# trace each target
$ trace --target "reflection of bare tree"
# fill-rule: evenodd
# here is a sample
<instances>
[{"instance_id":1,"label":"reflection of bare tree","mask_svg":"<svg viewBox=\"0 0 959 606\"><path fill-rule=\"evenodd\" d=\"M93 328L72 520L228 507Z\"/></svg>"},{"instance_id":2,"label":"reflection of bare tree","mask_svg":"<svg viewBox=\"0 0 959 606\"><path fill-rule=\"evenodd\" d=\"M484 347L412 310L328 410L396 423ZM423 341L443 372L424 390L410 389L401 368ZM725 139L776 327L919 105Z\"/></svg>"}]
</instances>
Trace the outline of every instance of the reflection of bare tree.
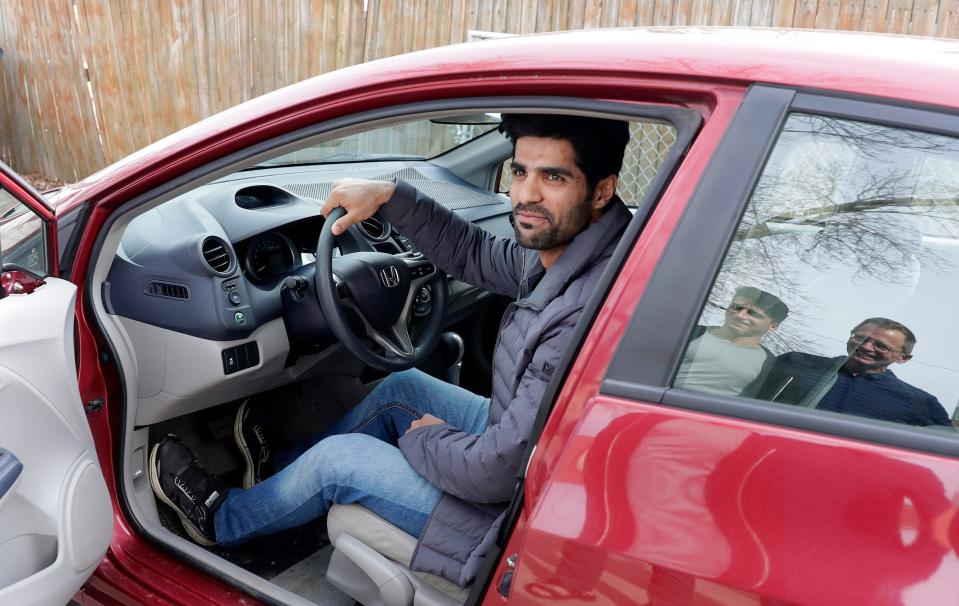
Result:
<instances>
[{"instance_id":1,"label":"reflection of bare tree","mask_svg":"<svg viewBox=\"0 0 959 606\"><path fill-rule=\"evenodd\" d=\"M782 131L786 134L796 134L807 137L811 134L822 139L836 138L844 145L852 147L866 159L885 159L890 152L901 154L906 153L956 153L956 140L938 135L917 131L892 128L884 125L846 120L832 117L803 114L794 114Z\"/></svg>"},{"instance_id":2,"label":"reflection of bare tree","mask_svg":"<svg viewBox=\"0 0 959 606\"><path fill-rule=\"evenodd\" d=\"M838 267L852 268L854 279L871 279L888 284L905 284L916 278L917 271L941 271L955 261L922 244L924 233L955 238L959 231L959 178L953 173L935 174L925 163L931 158L959 158L959 142L948 137L838 119L797 114L789 118L734 238L707 306L723 309L739 285L754 285L779 295L790 307L792 317L802 316L806 325L817 321L817 310L796 278L797 263L823 273ZM789 330L788 320L779 332L767 336L767 344L777 351L806 349L807 337Z\"/></svg>"}]
</instances>

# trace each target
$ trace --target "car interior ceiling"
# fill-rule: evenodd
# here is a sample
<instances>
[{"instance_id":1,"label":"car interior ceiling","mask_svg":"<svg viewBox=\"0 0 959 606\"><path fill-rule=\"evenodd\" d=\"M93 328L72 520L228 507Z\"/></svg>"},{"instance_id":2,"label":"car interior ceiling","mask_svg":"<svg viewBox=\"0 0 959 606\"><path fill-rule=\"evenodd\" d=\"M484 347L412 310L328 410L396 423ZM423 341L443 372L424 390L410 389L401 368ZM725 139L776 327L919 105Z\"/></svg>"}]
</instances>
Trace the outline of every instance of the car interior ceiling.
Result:
<instances>
[{"instance_id":1,"label":"car interior ceiling","mask_svg":"<svg viewBox=\"0 0 959 606\"><path fill-rule=\"evenodd\" d=\"M233 421L238 406L249 398L268 405L276 422L273 431L279 445L291 445L314 434L362 399L386 374L367 367L331 338L311 344L293 343L280 301L284 278L312 262L320 225L319 209L334 180L344 177L402 178L492 233L512 237L508 197L496 191L502 163L511 155L511 144L492 125L485 125L482 133L429 159L361 156L353 149L350 156L301 164L263 162L264 157L288 156L304 148L304 140L238 161L139 204L122 214L103 237L92 276L91 302L116 358L127 398L119 483L131 521L153 541L275 603L350 604L354 602L323 579L331 551L324 518L306 526L255 539L238 548L203 548L190 541L172 510L154 498L146 467L151 446L171 433L182 438L208 470L239 487L245 463L233 444ZM444 338L420 369L480 394L490 395L490 359L506 299L450 279L450 301L444 330L461 336L463 346ZM373 223L338 241L342 254L362 249L400 253L409 244L398 233L383 235L383 225ZM222 341L257 342L259 359L245 372L223 375ZM203 247L211 235L234 256L226 272L210 271ZM237 330L232 306L220 304L232 289L240 293L246 315L256 327L250 335ZM320 155L323 141L356 141L355 128L320 136Z\"/></svg>"}]
</instances>

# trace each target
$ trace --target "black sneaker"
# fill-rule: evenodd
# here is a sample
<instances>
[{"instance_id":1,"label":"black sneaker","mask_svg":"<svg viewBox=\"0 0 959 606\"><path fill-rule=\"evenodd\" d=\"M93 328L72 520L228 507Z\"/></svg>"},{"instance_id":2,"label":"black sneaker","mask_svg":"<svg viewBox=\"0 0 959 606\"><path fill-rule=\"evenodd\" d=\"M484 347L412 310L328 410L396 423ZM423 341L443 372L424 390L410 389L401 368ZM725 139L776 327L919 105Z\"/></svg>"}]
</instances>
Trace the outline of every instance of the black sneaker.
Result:
<instances>
[{"instance_id":1,"label":"black sneaker","mask_svg":"<svg viewBox=\"0 0 959 606\"><path fill-rule=\"evenodd\" d=\"M234 435L237 445L244 457L246 465L243 481L243 488L251 488L274 473L274 454L267 427L267 420L263 418L262 407L252 403L248 400L241 405L237 411L234 423Z\"/></svg>"},{"instance_id":2,"label":"black sneaker","mask_svg":"<svg viewBox=\"0 0 959 606\"><path fill-rule=\"evenodd\" d=\"M227 486L219 479L210 473L197 462L189 448L175 436L170 435L152 448L149 468L151 485L158 498L173 509L179 517L184 528L192 539L204 546L216 545L214 515L227 496Z\"/></svg>"}]
</instances>

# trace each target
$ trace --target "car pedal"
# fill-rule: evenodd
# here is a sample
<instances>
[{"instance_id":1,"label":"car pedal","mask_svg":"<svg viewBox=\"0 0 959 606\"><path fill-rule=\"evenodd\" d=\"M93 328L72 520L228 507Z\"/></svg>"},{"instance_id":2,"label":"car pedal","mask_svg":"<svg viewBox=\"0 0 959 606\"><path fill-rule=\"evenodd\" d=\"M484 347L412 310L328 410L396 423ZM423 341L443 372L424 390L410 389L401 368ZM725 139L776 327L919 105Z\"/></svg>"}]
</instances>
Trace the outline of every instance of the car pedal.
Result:
<instances>
[{"instance_id":1,"label":"car pedal","mask_svg":"<svg viewBox=\"0 0 959 606\"><path fill-rule=\"evenodd\" d=\"M215 440L220 441L229 439L232 440L233 436L233 432L234 414L229 416L223 415L210 420L207 424L209 430Z\"/></svg>"}]
</instances>

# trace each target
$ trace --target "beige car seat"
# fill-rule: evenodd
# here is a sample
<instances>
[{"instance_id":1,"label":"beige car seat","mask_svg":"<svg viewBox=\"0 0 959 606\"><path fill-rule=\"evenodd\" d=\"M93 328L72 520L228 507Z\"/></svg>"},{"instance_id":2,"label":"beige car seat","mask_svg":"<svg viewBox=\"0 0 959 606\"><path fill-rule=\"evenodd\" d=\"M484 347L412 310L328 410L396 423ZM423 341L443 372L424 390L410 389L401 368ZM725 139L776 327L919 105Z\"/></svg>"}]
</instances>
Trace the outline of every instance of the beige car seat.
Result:
<instances>
[{"instance_id":1,"label":"beige car seat","mask_svg":"<svg viewBox=\"0 0 959 606\"><path fill-rule=\"evenodd\" d=\"M430 573L414 572L409 568L417 542L415 538L360 505L332 505L327 517L328 534L334 549L326 576L330 582L355 600L367 606L460 606L466 601L470 588L462 588L442 577Z\"/></svg>"}]
</instances>

